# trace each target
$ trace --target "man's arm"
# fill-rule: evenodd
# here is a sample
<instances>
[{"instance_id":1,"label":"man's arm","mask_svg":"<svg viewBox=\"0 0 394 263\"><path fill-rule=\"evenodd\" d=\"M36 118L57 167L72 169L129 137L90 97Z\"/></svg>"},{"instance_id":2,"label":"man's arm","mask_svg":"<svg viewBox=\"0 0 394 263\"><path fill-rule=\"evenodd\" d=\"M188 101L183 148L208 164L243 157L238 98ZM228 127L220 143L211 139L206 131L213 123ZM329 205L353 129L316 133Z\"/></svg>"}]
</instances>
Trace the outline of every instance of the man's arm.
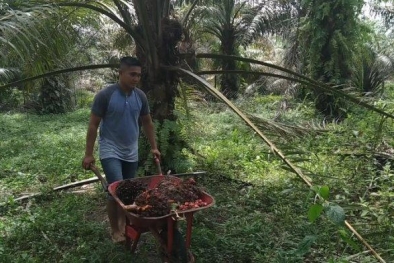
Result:
<instances>
[{"instance_id":1,"label":"man's arm","mask_svg":"<svg viewBox=\"0 0 394 263\"><path fill-rule=\"evenodd\" d=\"M88 128L86 139L86 143L85 154L82 165L84 169L89 169L91 164L94 164L95 160L93 153L94 146L97 136L97 132L101 119L101 117L99 117L93 113L91 113Z\"/></svg>"},{"instance_id":2,"label":"man's arm","mask_svg":"<svg viewBox=\"0 0 394 263\"><path fill-rule=\"evenodd\" d=\"M149 114L141 116L141 118L142 126L145 134L148 139L151 146L151 151L154 156L160 160L161 153L159 151L156 144L154 126L150 114Z\"/></svg>"}]
</instances>

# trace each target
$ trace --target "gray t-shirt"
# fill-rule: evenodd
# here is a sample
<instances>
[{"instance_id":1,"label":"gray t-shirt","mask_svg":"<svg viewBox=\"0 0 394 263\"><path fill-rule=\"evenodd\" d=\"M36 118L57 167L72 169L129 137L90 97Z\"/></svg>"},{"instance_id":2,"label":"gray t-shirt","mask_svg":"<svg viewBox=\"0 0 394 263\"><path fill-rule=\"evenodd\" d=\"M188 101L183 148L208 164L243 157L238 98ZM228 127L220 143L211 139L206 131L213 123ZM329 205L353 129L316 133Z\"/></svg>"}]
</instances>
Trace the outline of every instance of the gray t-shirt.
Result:
<instances>
[{"instance_id":1,"label":"gray t-shirt","mask_svg":"<svg viewBox=\"0 0 394 263\"><path fill-rule=\"evenodd\" d=\"M98 92L94 99L93 104L91 109L92 113L102 118L100 125L99 140L99 153L100 159L111 158L115 158L130 162L134 162L138 161L138 149L139 127L138 121L140 116L148 115L150 111L147 98L144 92L135 87L128 97L122 90L119 84L114 84Z\"/></svg>"}]
</instances>

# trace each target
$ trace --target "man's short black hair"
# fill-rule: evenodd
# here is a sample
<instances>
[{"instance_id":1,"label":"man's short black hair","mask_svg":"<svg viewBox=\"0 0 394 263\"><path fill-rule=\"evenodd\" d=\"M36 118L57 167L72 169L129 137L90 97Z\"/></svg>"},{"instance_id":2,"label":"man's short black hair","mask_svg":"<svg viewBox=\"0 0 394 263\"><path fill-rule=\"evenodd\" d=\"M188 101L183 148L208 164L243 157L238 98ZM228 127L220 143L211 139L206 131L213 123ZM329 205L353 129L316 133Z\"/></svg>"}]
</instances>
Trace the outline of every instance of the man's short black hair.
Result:
<instances>
[{"instance_id":1,"label":"man's short black hair","mask_svg":"<svg viewBox=\"0 0 394 263\"><path fill-rule=\"evenodd\" d=\"M125 56L127 57L122 57L120 60L120 68L136 66L140 67L142 66L140 61L137 58L129 56Z\"/></svg>"}]
</instances>

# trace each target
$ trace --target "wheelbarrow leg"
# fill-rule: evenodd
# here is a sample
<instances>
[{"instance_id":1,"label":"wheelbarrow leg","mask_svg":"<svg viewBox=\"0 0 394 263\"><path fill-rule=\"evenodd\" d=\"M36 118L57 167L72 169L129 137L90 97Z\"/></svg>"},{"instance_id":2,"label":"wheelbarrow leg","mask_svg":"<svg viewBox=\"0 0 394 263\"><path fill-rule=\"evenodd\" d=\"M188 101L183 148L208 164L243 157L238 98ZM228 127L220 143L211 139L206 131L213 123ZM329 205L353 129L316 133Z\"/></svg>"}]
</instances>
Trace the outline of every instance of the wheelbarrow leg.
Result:
<instances>
[{"instance_id":1,"label":"wheelbarrow leg","mask_svg":"<svg viewBox=\"0 0 394 263\"><path fill-rule=\"evenodd\" d=\"M147 229L138 228L134 226L131 224L129 219L127 217L126 220L125 232L126 240L126 249L130 249L132 254L133 253L134 253L136 249L138 242L140 238L141 234L148 231Z\"/></svg>"},{"instance_id":2,"label":"wheelbarrow leg","mask_svg":"<svg viewBox=\"0 0 394 263\"><path fill-rule=\"evenodd\" d=\"M137 245L142 233L146 232L148 230L144 229L136 228L136 227L132 225L128 225L127 227L126 225L126 249L130 249L132 254L133 253L134 253L136 249ZM131 249L130 247L131 245Z\"/></svg>"},{"instance_id":3,"label":"wheelbarrow leg","mask_svg":"<svg viewBox=\"0 0 394 263\"><path fill-rule=\"evenodd\" d=\"M136 249L137 245L138 242L141 235L139 232L138 232L136 236L135 241L134 239L131 247L131 253L134 253Z\"/></svg>"},{"instance_id":4,"label":"wheelbarrow leg","mask_svg":"<svg viewBox=\"0 0 394 263\"><path fill-rule=\"evenodd\" d=\"M186 242L186 249L189 249L191 244L192 227L193 223L193 212L190 212L185 214L187 223Z\"/></svg>"},{"instance_id":5,"label":"wheelbarrow leg","mask_svg":"<svg viewBox=\"0 0 394 263\"><path fill-rule=\"evenodd\" d=\"M128 233L128 228L130 224L130 221L128 217L126 216L125 232L126 241L125 245L127 250L130 249L132 240L130 235Z\"/></svg>"},{"instance_id":6,"label":"wheelbarrow leg","mask_svg":"<svg viewBox=\"0 0 394 263\"><path fill-rule=\"evenodd\" d=\"M174 234L174 229L176 226L176 221L171 218L173 217L168 217L167 220L167 251L170 258L171 258L172 248L173 250Z\"/></svg>"}]
</instances>

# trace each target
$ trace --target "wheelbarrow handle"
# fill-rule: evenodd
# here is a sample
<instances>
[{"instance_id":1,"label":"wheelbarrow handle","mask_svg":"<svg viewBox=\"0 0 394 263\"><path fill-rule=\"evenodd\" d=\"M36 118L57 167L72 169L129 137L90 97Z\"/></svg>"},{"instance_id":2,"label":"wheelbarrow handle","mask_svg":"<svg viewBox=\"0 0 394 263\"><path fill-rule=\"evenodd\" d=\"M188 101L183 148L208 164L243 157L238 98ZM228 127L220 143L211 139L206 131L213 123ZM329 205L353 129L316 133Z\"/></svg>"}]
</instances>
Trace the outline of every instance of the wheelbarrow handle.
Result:
<instances>
[{"instance_id":1,"label":"wheelbarrow handle","mask_svg":"<svg viewBox=\"0 0 394 263\"><path fill-rule=\"evenodd\" d=\"M154 160L156 165L156 166L158 170L159 175L163 175L162 172L161 168L160 161L156 156Z\"/></svg>"},{"instance_id":2,"label":"wheelbarrow handle","mask_svg":"<svg viewBox=\"0 0 394 263\"><path fill-rule=\"evenodd\" d=\"M103 178L103 177L100 173L96 166L93 164L91 164L90 167L89 167L98 178L100 181L104 190L104 191L108 191L108 184L105 178Z\"/></svg>"}]
</instances>

